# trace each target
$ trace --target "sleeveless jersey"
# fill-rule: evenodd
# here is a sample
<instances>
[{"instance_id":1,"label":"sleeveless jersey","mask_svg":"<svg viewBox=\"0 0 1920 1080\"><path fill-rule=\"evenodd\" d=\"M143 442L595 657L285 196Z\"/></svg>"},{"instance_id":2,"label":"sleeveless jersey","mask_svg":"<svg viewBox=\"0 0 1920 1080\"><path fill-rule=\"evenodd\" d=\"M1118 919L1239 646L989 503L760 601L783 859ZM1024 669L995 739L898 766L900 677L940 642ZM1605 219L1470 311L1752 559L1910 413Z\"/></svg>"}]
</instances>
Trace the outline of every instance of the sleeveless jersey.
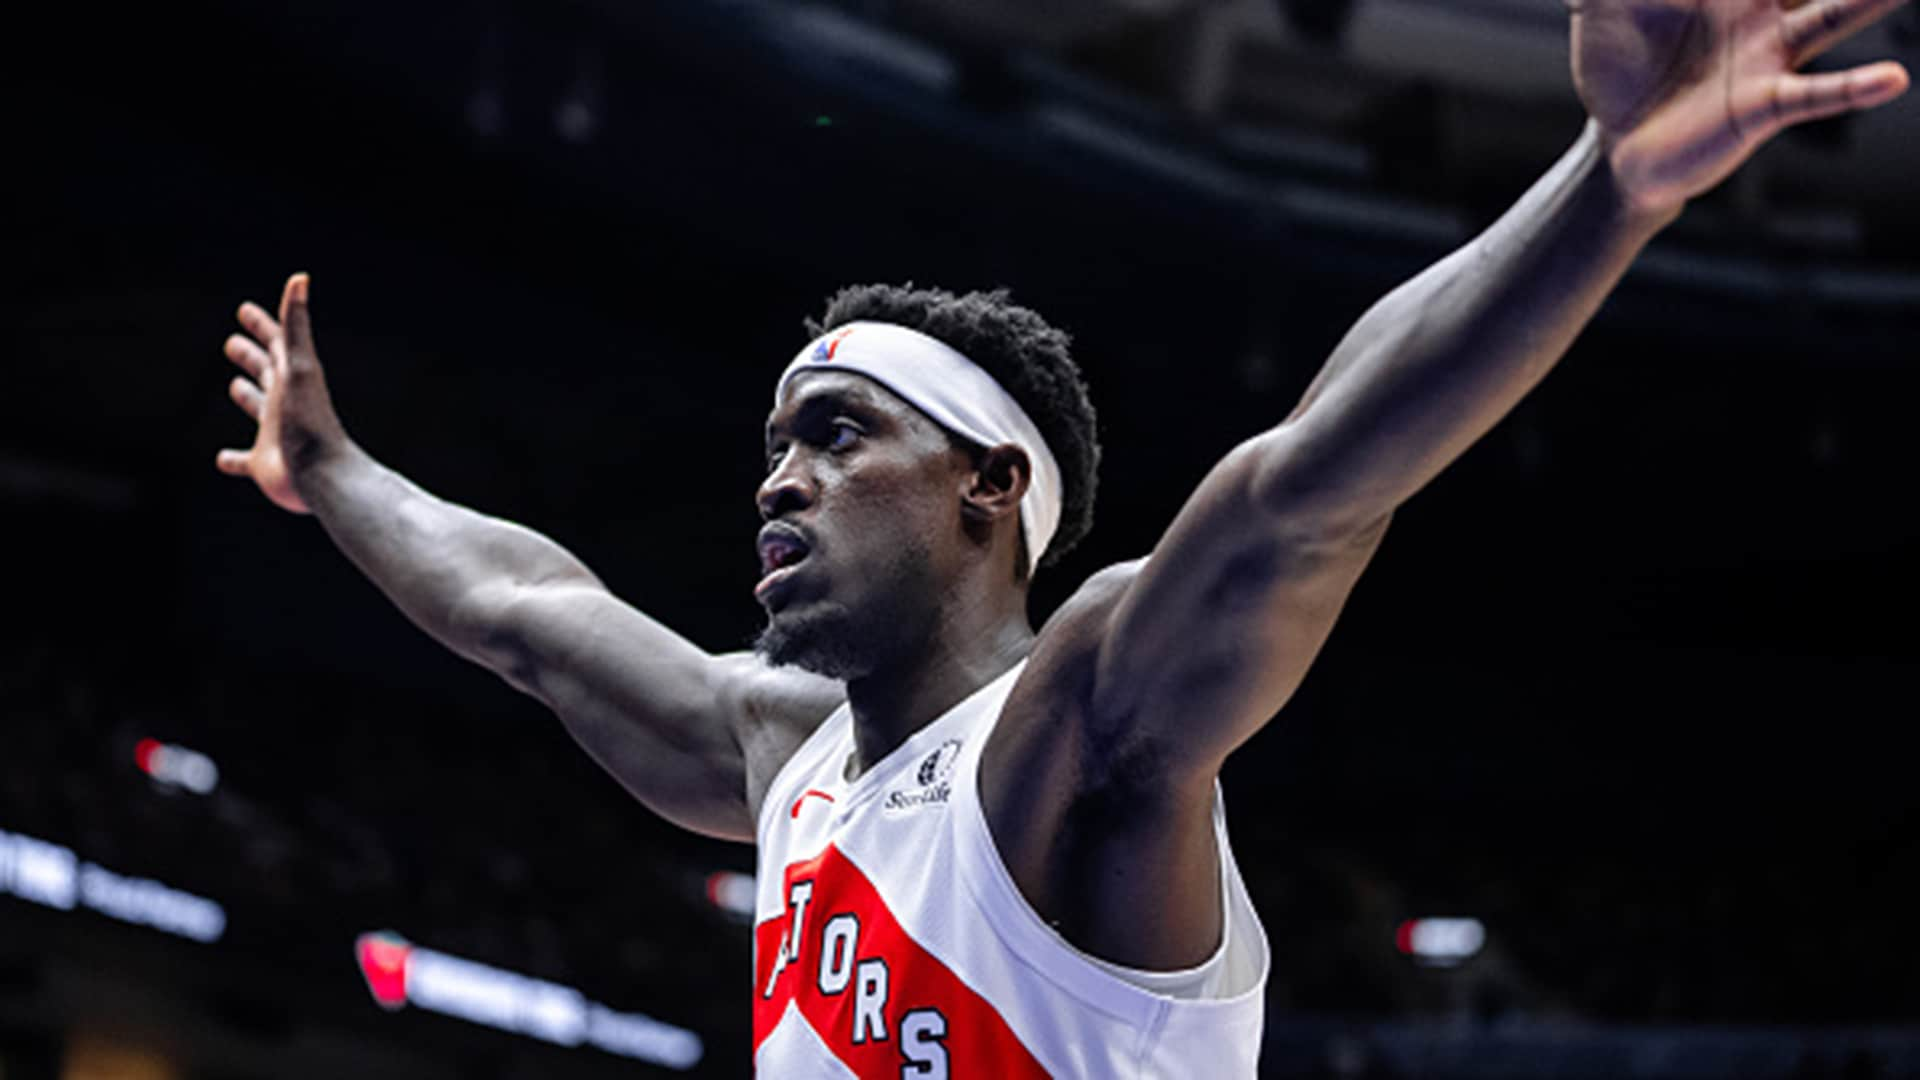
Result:
<instances>
[{"instance_id":1,"label":"sleeveless jersey","mask_svg":"<svg viewBox=\"0 0 1920 1080\"><path fill-rule=\"evenodd\" d=\"M1218 790L1214 813L1226 910L1222 976L1209 980L1220 992L1197 1000L1175 999L1137 986L1070 945L1024 901L992 842L977 791L978 758L1024 662L953 707L851 782L843 777L854 744L850 707L843 705L808 738L775 778L759 816L755 943L754 1030L756 1072L772 1080L1108 1078L1253 1078L1262 1026L1269 948L1229 849Z\"/></svg>"}]
</instances>

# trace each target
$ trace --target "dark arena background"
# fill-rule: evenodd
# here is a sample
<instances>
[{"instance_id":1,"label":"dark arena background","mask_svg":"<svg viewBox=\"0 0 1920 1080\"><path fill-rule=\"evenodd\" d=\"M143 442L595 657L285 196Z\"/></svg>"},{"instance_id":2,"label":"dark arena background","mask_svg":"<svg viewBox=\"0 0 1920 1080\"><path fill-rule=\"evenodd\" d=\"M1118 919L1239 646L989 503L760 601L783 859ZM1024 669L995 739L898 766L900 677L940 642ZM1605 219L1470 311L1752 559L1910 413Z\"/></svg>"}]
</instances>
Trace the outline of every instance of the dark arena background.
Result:
<instances>
[{"instance_id":1,"label":"dark arena background","mask_svg":"<svg viewBox=\"0 0 1920 1080\"><path fill-rule=\"evenodd\" d=\"M865 280L1009 289L1074 334L1108 449L1092 538L1035 586L1036 619L1099 566L1145 553L1212 461L1285 415L1331 347L1373 300L1492 221L1579 133L1562 6L1547 0L497 0L469 5L265 2L108 9L47 5L9 17L0 471L5 566L0 688L0 1079L746 1077L750 1070L750 849L680 834L629 799L541 708L418 634L303 520L212 469L215 449L248 441L219 348L241 299L272 303L287 272L311 270L319 347L348 430L375 455L440 495L538 527L578 552L617 592L710 649L740 648L756 631L753 497L773 380L833 288ZM1880 111L1788 132L1655 242L1551 380L1403 512L1309 680L1279 720L1232 760L1223 779L1238 854L1273 941L1263 1077L1920 1077L1920 773L1910 749L1920 671L1916 409L1920 396L1920 94ZM1907 8L1832 59L1920 59L1920 16Z\"/></svg>"}]
</instances>

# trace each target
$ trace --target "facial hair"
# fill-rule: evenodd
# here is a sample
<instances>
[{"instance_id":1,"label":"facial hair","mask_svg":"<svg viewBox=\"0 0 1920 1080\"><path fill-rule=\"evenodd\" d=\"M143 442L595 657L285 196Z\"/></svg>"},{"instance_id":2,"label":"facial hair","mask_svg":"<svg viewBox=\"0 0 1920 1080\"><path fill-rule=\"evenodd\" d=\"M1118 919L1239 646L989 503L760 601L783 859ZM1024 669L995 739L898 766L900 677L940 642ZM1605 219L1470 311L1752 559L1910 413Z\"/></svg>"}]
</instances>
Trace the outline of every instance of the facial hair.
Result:
<instances>
[{"instance_id":1,"label":"facial hair","mask_svg":"<svg viewBox=\"0 0 1920 1080\"><path fill-rule=\"evenodd\" d=\"M874 666L874 653L878 644L866 630L873 625L869 621L857 619L843 606L816 604L804 612L772 615L754 643L754 650L772 666L794 666L833 679L850 681L870 673Z\"/></svg>"},{"instance_id":2,"label":"facial hair","mask_svg":"<svg viewBox=\"0 0 1920 1080\"><path fill-rule=\"evenodd\" d=\"M871 583L867 602L857 611L828 597L801 605L800 609L774 613L753 644L756 652L772 666L792 666L847 683L892 665L896 658L926 636L914 630L928 622L935 599L929 554L914 544L887 561L885 566L860 575Z\"/></svg>"}]
</instances>

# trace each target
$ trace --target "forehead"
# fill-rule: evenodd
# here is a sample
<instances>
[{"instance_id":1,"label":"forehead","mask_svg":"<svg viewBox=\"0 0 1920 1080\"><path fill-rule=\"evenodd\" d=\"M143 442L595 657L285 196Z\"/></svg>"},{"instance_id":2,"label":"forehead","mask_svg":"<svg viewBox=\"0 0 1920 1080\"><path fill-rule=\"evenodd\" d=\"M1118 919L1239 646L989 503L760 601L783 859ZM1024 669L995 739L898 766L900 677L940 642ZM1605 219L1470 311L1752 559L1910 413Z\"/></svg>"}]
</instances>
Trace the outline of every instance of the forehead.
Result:
<instances>
[{"instance_id":1,"label":"forehead","mask_svg":"<svg viewBox=\"0 0 1920 1080\"><path fill-rule=\"evenodd\" d=\"M862 375L842 370L813 371L804 369L789 380L768 419L769 432L790 422L804 410L832 405L861 407L911 421L923 419L918 410L879 383Z\"/></svg>"}]
</instances>

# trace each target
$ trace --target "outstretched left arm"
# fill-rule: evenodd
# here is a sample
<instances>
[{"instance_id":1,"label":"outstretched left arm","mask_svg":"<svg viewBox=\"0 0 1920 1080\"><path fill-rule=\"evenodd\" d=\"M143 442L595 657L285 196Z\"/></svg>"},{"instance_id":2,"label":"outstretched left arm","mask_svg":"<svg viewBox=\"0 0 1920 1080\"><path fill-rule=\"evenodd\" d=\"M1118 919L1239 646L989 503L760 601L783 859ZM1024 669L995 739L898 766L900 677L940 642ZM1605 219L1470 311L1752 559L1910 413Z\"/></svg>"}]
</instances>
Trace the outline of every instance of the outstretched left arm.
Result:
<instances>
[{"instance_id":1,"label":"outstretched left arm","mask_svg":"<svg viewBox=\"0 0 1920 1080\"><path fill-rule=\"evenodd\" d=\"M1557 362L1644 245L1694 197L1715 185L1785 125L1885 103L1906 89L1906 71L1892 62L1808 77L1795 72L1808 59L1901 5L1893 0L1578 0L1572 19L1574 80L1592 119L1569 152L1488 230L1375 305L1341 342L1290 418L1232 451L1207 477L1104 621L1088 719L1090 745L1171 771L1168 780L1209 784L1221 761L1272 716L1295 690L1398 507L1500 420Z\"/></svg>"}]
</instances>

